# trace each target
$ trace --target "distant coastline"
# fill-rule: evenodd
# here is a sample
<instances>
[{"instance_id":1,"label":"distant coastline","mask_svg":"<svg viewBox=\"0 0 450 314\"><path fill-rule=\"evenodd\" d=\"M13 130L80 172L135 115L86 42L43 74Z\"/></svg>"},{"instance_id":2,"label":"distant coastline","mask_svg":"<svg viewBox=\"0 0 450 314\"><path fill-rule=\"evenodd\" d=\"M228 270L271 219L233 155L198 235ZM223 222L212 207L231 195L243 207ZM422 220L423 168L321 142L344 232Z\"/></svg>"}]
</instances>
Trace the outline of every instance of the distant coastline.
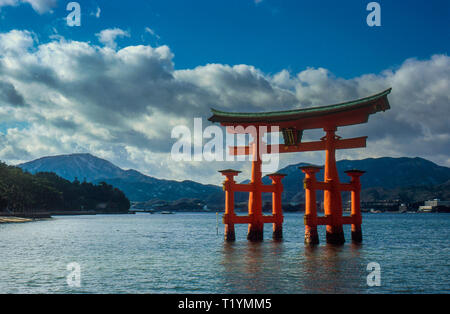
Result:
<instances>
[{"instance_id":1,"label":"distant coastline","mask_svg":"<svg viewBox=\"0 0 450 314\"><path fill-rule=\"evenodd\" d=\"M56 215L126 214L135 212L224 212L225 194L220 186L207 185L187 180L182 181L164 180L142 174L135 170L124 170L105 160L89 154L71 154L45 157L19 165L17 167L0 164L0 216L13 216L28 218ZM361 209L370 212L417 212L433 199L450 200L450 168L437 165L422 158L390 158L384 157L359 160L342 160L337 163L343 183L347 176L343 171L354 168L367 170L370 176L363 178L361 196ZM284 212L304 212L304 202L303 178L297 167L305 164L300 163L285 167L279 171L288 174L283 181L282 207ZM248 211L248 194L237 192L235 196L235 211L244 213ZM263 195L263 212L268 213L272 211L271 195ZM448 212L450 207L434 206L426 210L440 212ZM342 195L344 211L349 208L349 193ZM322 209L323 195L317 195L317 209ZM271 185L269 178L263 177L263 184Z\"/></svg>"}]
</instances>

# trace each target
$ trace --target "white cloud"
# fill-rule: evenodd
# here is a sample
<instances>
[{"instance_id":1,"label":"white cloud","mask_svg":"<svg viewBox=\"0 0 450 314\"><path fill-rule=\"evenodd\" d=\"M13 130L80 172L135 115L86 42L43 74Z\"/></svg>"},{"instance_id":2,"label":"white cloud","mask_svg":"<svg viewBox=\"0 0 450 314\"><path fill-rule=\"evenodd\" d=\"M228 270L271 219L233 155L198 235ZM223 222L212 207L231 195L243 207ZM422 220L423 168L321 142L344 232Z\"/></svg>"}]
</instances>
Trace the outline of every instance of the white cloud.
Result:
<instances>
[{"instance_id":1,"label":"white cloud","mask_svg":"<svg viewBox=\"0 0 450 314\"><path fill-rule=\"evenodd\" d=\"M34 10L40 14L51 12L53 8L57 6L57 1L55 0L0 0L0 7L7 6L17 6L21 4L27 3L31 5Z\"/></svg>"},{"instance_id":2,"label":"white cloud","mask_svg":"<svg viewBox=\"0 0 450 314\"><path fill-rule=\"evenodd\" d=\"M7 33L0 33L0 52L2 55L13 54L24 52L29 48L33 46L35 41L36 36L32 33L28 31L23 31L13 30Z\"/></svg>"},{"instance_id":3,"label":"white cloud","mask_svg":"<svg viewBox=\"0 0 450 314\"><path fill-rule=\"evenodd\" d=\"M274 75L268 75L250 65L235 65L209 64L191 69L175 70L170 47L130 46L116 51L110 48L123 31L103 37L106 48L84 42L69 41L62 38L43 44L38 43L31 32L14 30L0 35L0 121L16 122L23 127L10 127L4 132L0 132L0 159L13 163L26 161L46 155L79 152L88 152L108 159L122 167L132 167L156 177L175 179L190 179L218 184L222 179L216 170L222 168L241 168L247 175L250 168L248 162L223 163L209 162L175 162L170 159L171 147L175 140L170 137L171 128L180 124L192 125L192 117L203 117L204 126L211 125L205 120L210 114L210 107L232 111L271 111L330 104L367 96L392 86L393 92L389 97L392 109L372 116L367 124L339 129L338 134L345 137L369 136L367 148L338 152L341 158L360 158L372 156L421 156L450 167L450 127L448 120L450 97L450 57L439 54L425 60L409 59L397 69L346 79L336 77L325 68L309 68L295 74L284 70ZM282 165L303 161L323 163L323 153L287 154L281 157ZM324 134L320 131L306 131L305 138L317 139Z\"/></svg>"},{"instance_id":4,"label":"white cloud","mask_svg":"<svg viewBox=\"0 0 450 314\"><path fill-rule=\"evenodd\" d=\"M5 6L14 6L18 5L19 1L20 0L0 0L0 7Z\"/></svg>"},{"instance_id":5,"label":"white cloud","mask_svg":"<svg viewBox=\"0 0 450 314\"><path fill-rule=\"evenodd\" d=\"M123 30L118 28L113 28L115 29L106 29L97 34L96 35L101 43L110 48L115 49L117 48L116 38L121 37L130 37L130 36L129 32Z\"/></svg>"}]
</instances>

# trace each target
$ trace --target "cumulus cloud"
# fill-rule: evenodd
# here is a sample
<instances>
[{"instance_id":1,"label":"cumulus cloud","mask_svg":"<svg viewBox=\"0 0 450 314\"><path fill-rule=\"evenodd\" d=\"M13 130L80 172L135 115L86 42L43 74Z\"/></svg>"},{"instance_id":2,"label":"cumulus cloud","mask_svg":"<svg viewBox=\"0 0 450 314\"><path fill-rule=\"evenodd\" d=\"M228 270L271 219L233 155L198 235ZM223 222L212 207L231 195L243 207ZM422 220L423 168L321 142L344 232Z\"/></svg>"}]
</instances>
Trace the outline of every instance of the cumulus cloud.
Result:
<instances>
[{"instance_id":1,"label":"cumulus cloud","mask_svg":"<svg viewBox=\"0 0 450 314\"><path fill-rule=\"evenodd\" d=\"M47 12L51 12L51 11L57 4L57 0L0 0L0 7L7 6L18 6L18 5L27 3L31 5L34 10L40 14L46 13Z\"/></svg>"},{"instance_id":2,"label":"cumulus cloud","mask_svg":"<svg viewBox=\"0 0 450 314\"><path fill-rule=\"evenodd\" d=\"M105 44L104 45L113 49L117 48L116 38L121 37L129 37L130 35L128 32L118 28L113 28L115 29L106 29L97 34L96 35L101 43Z\"/></svg>"},{"instance_id":3,"label":"cumulus cloud","mask_svg":"<svg viewBox=\"0 0 450 314\"><path fill-rule=\"evenodd\" d=\"M13 53L19 53L24 51L33 46L35 42L35 38L34 34L28 31L23 31L13 30L7 33L0 33L0 51L3 55L7 55Z\"/></svg>"},{"instance_id":4,"label":"cumulus cloud","mask_svg":"<svg viewBox=\"0 0 450 314\"><path fill-rule=\"evenodd\" d=\"M309 68L295 74L284 70L271 76L250 65L237 65L209 64L190 69L175 70L173 60L174 55L168 46L130 46L117 50L113 43L118 34L104 37L105 48L90 43L66 40L61 37L47 43L39 43L30 32L17 30L0 34L0 121L8 121L12 126L0 133L0 159L16 163L44 156L64 153L87 152L108 159L125 168L131 167L153 176L171 179L192 179L202 182L219 183L222 179L216 171L220 168L238 168L248 171L248 164L240 162L228 164L213 162L176 162L171 159L170 151L175 139L171 139L171 129L178 125L192 126L194 117L202 117L204 126L211 125L206 119L210 114L210 107L231 111L270 111L331 104L371 95L392 86L393 92L389 97L392 109L372 116L368 124L338 129L338 134L344 137L369 136L367 148L339 152L339 158L361 158L371 156L421 156L450 167L449 153L450 145L448 115L449 104L450 58L439 54L425 60L409 59L396 69L349 79L338 78L325 68ZM323 163L323 153L283 154L281 166L300 161ZM306 131L305 138L315 140L323 136L322 131Z\"/></svg>"}]
</instances>

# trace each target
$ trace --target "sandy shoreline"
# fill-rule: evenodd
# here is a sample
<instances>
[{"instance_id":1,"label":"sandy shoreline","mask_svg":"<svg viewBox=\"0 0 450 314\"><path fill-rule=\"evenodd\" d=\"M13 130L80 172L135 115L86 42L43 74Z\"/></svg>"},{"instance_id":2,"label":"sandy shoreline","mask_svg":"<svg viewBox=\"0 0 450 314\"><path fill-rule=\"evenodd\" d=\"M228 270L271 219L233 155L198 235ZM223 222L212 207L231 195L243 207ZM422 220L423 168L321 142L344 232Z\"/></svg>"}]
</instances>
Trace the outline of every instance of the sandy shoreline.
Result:
<instances>
[{"instance_id":1,"label":"sandy shoreline","mask_svg":"<svg viewBox=\"0 0 450 314\"><path fill-rule=\"evenodd\" d=\"M34 220L30 218L28 218L12 217L0 216L0 223L17 223L30 222Z\"/></svg>"}]
</instances>

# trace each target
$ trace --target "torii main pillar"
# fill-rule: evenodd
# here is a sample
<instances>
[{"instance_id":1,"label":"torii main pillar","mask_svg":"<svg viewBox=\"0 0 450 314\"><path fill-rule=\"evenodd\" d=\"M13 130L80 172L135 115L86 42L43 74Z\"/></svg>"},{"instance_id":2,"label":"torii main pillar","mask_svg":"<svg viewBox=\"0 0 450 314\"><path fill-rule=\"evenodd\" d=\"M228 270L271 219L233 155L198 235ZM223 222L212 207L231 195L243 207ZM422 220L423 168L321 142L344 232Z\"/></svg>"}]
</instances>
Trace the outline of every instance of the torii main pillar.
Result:
<instances>
[{"instance_id":1,"label":"torii main pillar","mask_svg":"<svg viewBox=\"0 0 450 314\"><path fill-rule=\"evenodd\" d=\"M251 241L259 241L263 240L263 233L264 225L262 215L262 172L261 168L262 164L261 158L259 154L260 150L259 145L260 141L259 136L263 135L257 129L253 145L253 157L252 166L251 181L250 183L253 187L252 191L249 194L248 211L251 222L248 226L248 232L247 239Z\"/></svg>"},{"instance_id":2,"label":"torii main pillar","mask_svg":"<svg viewBox=\"0 0 450 314\"><path fill-rule=\"evenodd\" d=\"M326 239L327 243L337 244L341 244L345 242L342 223L342 203L341 192L339 186L340 185L335 156L336 151L336 147L335 143L338 139L335 134L336 128L325 129L326 134L325 141L325 152L326 150L325 159L324 182L329 184L329 188L324 191L324 209L325 217L329 217L329 223L326 228Z\"/></svg>"}]
</instances>

